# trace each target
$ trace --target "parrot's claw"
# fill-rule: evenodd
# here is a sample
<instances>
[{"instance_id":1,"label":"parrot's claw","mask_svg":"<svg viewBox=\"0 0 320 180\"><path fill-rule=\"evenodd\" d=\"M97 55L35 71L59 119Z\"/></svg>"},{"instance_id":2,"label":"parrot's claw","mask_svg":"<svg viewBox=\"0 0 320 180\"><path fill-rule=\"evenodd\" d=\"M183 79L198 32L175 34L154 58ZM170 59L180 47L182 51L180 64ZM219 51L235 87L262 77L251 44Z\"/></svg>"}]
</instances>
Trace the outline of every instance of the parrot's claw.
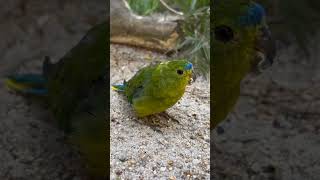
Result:
<instances>
[{"instance_id":1,"label":"parrot's claw","mask_svg":"<svg viewBox=\"0 0 320 180\"><path fill-rule=\"evenodd\" d=\"M169 115L165 112L161 112L163 113L160 113L152 115L142 118L137 119L139 122L145 124L149 126L154 130L158 132L162 130L159 130L164 127L169 127L170 125L170 120L175 122L179 124L181 123L176 119Z\"/></svg>"},{"instance_id":2,"label":"parrot's claw","mask_svg":"<svg viewBox=\"0 0 320 180\"><path fill-rule=\"evenodd\" d=\"M171 120L179 124L181 123L175 118L171 116L166 112L161 112L163 113L159 113L158 116L161 116L168 120L170 119Z\"/></svg>"}]
</instances>

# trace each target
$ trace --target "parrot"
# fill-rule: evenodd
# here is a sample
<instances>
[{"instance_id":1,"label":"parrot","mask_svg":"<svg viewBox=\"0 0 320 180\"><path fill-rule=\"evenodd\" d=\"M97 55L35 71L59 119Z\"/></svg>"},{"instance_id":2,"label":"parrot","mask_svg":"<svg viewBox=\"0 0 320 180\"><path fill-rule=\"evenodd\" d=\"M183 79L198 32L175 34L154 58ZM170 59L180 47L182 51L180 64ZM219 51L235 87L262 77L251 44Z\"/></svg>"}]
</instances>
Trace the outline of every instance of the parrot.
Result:
<instances>
[{"instance_id":1,"label":"parrot","mask_svg":"<svg viewBox=\"0 0 320 180\"><path fill-rule=\"evenodd\" d=\"M112 89L116 91L121 92L125 95L135 111L138 117L143 117L163 112L167 109L174 105L183 95L186 87L190 81L192 76L193 65L188 61L184 59L178 60L172 60L164 62L156 63L152 64L141 69L129 80L122 83L124 84L118 84L112 85Z\"/></svg>"},{"instance_id":2,"label":"parrot","mask_svg":"<svg viewBox=\"0 0 320 180\"><path fill-rule=\"evenodd\" d=\"M214 4L212 43L213 51L213 63L211 63L213 87L213 91L211 94L213 97L212 107L213 113L210 124L210 128L214 129L219 123L225 119L228 114L233 108L240 94L240 84L242 80L247 74L257 72L262 72L273 64L273 60L276 54L275 42L271 35L271 33L266 22L266 13L262 5L249 0L226 0L222 1L216 0Z\"/></svg>"},{"instance_id":3,"label":"parrot","mask_svg":"<svg viewBox=\"0 0 320 180\"><path fill-rule=\"evenodd\" d=\"M24 95L36 97L41 97L46 102L54 117L58 123L58 127L64 131L67 136L67 141L76 146L86 160L88 167L89 173L98 177L106 177L108 170L107 152L108 148L107 141L108 132L107 125L107 116L106 111L108 94L107 87L107 70L108 34L109 22L103 22L90 29L84 37L68 52L56 63L52 63L48 56L45 57L42 68L42 73L36 74L19 74L7 76L5 83L8 88Z\"/></svg>"}]
</instances>

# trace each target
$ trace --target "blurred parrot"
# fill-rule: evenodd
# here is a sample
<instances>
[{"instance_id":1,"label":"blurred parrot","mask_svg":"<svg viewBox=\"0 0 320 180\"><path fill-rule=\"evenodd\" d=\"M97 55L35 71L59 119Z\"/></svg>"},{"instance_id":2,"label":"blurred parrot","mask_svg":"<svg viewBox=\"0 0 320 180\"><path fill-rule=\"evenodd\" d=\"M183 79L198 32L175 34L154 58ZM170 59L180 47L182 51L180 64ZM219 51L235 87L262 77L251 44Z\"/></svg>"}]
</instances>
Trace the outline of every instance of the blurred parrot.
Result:
<instances>
[{"instance_id":1,"label":"blurred parrot","mask_svg":"<svg viewBox=\"0 0 320 180\"><path fill-rule=\"evenodd\" d=\"M213 98L213 117L211 121L211 129L215 128L221 121L225 119L228 114L233 108L240 94L240 84L243 78L248 74L252 72L261 72L272 65L276 53L275 46L275 42L266 23L266 13L264 9L261 5L249 0L217 0L214 2L213 17L214 24L213 35L213 62L212 66L213 82L213 90L212 94Z\"/></svg>"},{"instance_id":2,"label":"blurred parrot","mask_svg":"<svg viewBox=\"0 0 320 180\"><path fill-rule=\"evenodd\" d=\"M113 85L112 89L116 91L122 92L127 96L128 100L132 105L138 117L142 117L162 112L172 106L181 98L185 91L186 86L191 79L193 67L192 63L191 63L186 60L173 60L170 61L153 64L143 68L134 75L130 80L119 85Z\"/></svg>"},{"instance_id":3,"label":"blurred parrot","mask_svg":"<svg viewBox=\"0 0 320 180\"><path fill-rule=\"evenodd\" d=\"M57 120L59 127L67 133L68 137L68 141L77 146L87 160L89 168L93 175L101 177L106 176L108 164L107 163L107 130L106 107L107 91L106 86L107 61L108 33L109 22L105 22L95 26L82 38L78 44L74 47L55 64L51 63L49 57L46 57L43 64L43 70L42 74L21 74L8 76L5 82L8 88L16 91L25 95L42 96Z\"/></svg>"}]
</instances>

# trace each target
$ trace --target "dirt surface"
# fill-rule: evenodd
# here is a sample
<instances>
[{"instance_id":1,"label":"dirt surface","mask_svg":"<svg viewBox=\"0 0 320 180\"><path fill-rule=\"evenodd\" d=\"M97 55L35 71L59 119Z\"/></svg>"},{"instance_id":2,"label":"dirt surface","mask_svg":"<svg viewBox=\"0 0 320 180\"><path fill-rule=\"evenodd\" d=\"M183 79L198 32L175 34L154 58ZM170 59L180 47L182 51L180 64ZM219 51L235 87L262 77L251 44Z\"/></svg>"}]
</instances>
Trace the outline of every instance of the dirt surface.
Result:
<instances>
[{"instance_id":1,"label":"dirt surface","mask_svg":"<svg viewBox=\"0 0 320 180\"><path fill-rule=\"evenodd\" d=\"M167 118L159 117L149 117L141 119L137 119L132 108L123 95L111 90L110 95L111 107L110 111L111 117L111 179L121 178L122 179L189 179L209 179L209 161L210 157L209 130L210 105L209 82L199 79L188 86L184 95L180 101L175 105L167 110L168 114L179 122ZM111 59L111 84L122 83L124 79L130 79L140 68L149 63L154 59L165 59L165 57L155 53L140 49L117 45L110 45Z\"/></svg>"},{"instance_id":2,"label":"dirt surface","mask_svg":"<svg viewBox=\"0 0 320 180\"><path fill-rule=\"evenodd\" d=\"M218 127L211 135L212 140L215 144L212 150L214 168L213 179L234 179L245 180L249 179L258 180L317 180L320 176L320 141L319 137L320 129L320 92L319 94L320 82L319 43L313 44L314 50L310 59L306 60L297 54L302 49L291 47L287 48L280 51L276 62L273 67L263 74L256 77L248 77L242 82L241 96L235 108L234 112L230 114L229 118Z\"/></svg>"},{"instance_id":3,"label":"dirt surface","mask_svg":"<svg viewBox=\"0 0 320 180\"><path fill-rule=\"evenodd\" d=\"M63 134L55 125L51 115L44 106L28 98L23 97L7 90L3 83L4 76L18 72L41 72L42 61L45 55L50 56L55 62L61 57L80 40L88 29L105 18L106 14L106 5L105 1L98 0L90 1L81 0L61 1L22 1L15 0L5 2L5 5L0 7L0 25L1 29L0 34L1 39L0 44L0 146L0 179L6 180L9 179L39 179L43 180L68 179L86 179L86 175L83 167L83 163L76 150L72 148L70 144L65 143Z\"/></svg>"}]
</instances>

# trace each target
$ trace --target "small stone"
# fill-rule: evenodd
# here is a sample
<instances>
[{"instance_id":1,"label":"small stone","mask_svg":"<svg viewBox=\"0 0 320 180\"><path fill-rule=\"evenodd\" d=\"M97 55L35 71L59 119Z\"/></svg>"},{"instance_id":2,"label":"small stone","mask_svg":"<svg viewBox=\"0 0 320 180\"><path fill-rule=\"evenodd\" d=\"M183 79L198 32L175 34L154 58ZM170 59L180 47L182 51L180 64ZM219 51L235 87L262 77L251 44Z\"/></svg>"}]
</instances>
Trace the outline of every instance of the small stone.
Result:
<instances>
[{"instance_id":1,"label":"small stone","mask_svg":"<svg viewBox=\"0 0 320 180\"><path fill-rule=\"evenodd\" d=\"M161 167L160 169L161 171L165 171L166 169L166 167Z\"/></svg>"},{"instance_id":2,"label":"small stone","mask_svg":"<svg viewBox=\"0 0 320 180\"><path fill-rule=\"evenodd\" d=\"M193 164L199 164L201 161L197 159L195 159L191 162L193 162Z\"/></svg>"},{"instance_id":3,"label":"small stone","mask_svg":"<svg viewBox=\"0 0 320 180\"><path fill-rule=\"evenodd\" d=\"M127 157L124 155L120 155L119 159L122 163L123 162L127 161Z\"/></svg>"},{"instance_id":4,"label":"small stone","mask_svg":"<svg viewBox=\"0 0 320 180\"><path fill-rule=\"evenodd\" d=\"M185 171L184 174L186 177L190 178L192 175L190 171Z\"/></svg>"},{"instance_id":5,"label":"small stone","mask_svg":"<svg viewBox=\"0 0 320 180\"><path fill-rule=\"evenodd\" d=\"M176 180L176 177L175 176L171 176L170 175L169 180Z\"/></svg>"},{"instance_id":6,"label":"small stone","mask_svg":"<svg viewBox=\"0 0 320 180\"><path fill-rule=\"evenodd\" d=\"M133 160L130 160L129 162L128 160L129 166L131 166L137 163Z\"/></svg>"},{"instance_id":7,"label":"small stone","mask_svg":"<svg viewBox=\"0 0 320 180\"><path fill-rule=\"evenodd\" d=\"M115 172L117 176L119 176L123 173L122 172L121 170L116 170L116 172Z\"/></svg>"}]
</instances>

